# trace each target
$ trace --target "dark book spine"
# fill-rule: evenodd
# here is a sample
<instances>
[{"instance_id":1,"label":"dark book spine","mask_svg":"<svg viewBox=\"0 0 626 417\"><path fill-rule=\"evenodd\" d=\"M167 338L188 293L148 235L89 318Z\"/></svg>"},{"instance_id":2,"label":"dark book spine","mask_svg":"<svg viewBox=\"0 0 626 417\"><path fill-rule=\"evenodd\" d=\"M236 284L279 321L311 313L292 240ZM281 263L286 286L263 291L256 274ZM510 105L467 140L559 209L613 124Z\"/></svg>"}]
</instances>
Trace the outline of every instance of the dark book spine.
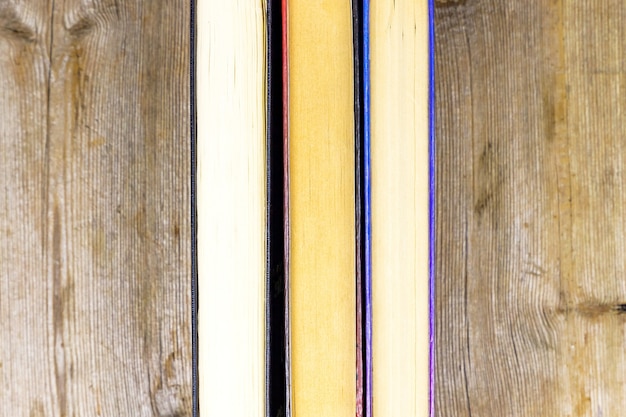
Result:
<instances>
[{"instance_id":1,"label":"dark book spine","mask_svg":"<svg viewBox=\"0 0 626 417\"><path fill-rule=\"evenodd\" d=\"M363 191L364 187L363 162L363 131L364 127L363 108L363 38L362 21L363 5L362 1L354 0L352 4L353 30L354 85L354 117L355 139L355 220L356 242L356 286L355 290L356 300L356 408L355 413L356 417L363 417L365 399L364 382L364 330L365 325L363 312L364 286L363 274L364 268L364 234L364 200Z\"/></svg>"},{"instance_id":2,"label":"dark book spine","mask_svg":"<svg viewBox=\"0 0 626 417\"><path fill-rule=\"evenodd\" d=\"M266 157L267 181L266 243L267 254L266 273L266 417L285 417L286 394L285 329L285 256L284 201L283 190L284 178L283 127L283 70L282 7L281 0L268 0L266 13L267 57Z\"/></svg>"},{"instance_id":3,"label":"dark book spine","mask_svg":"<svg viewBox=\"0 0 626 417\"><path fill-rule=\"evenodd\" d=\"M284 350L285 358L284 362L285 370L285 416L291 417L291 400L292 396L291 383L290 309L290 209L289 204L290 200L289 191L290 186L289 167L289 60L288 51L289 47L288 38L288 0L281 0L281 14L282 66L282 120L283 130L282 134L283 142L283 217L284 277L284 298L285 302L284 313L284 339L285 343Z\"/></svg>"}]
</instances>

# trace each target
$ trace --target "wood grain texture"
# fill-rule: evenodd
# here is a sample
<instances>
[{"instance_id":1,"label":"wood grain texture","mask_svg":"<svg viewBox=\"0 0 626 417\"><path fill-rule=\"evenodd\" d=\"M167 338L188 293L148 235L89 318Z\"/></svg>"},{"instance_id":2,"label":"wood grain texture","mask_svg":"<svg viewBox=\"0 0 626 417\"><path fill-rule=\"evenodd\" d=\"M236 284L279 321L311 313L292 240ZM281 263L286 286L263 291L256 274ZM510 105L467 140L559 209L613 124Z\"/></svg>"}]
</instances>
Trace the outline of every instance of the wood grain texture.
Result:
<instances>
[{"instance_id":1,"label":"wood grain texture","mask_svg":"<svg viewBox=\"0 0 626 417\"><path fill-rule=\"evenodd\" d=\"M162 416L191 416L190 239L189 166L189 2L36 0L14 1L0 0L0 187L0 210L0 416Z\"/></svg>"},{"instance_id":2,"label":"wood grain texture","mask_svg":"<svg viewBox=\"0 0 626 417\"><path fill-rule=\"evenodd\" d=\"M436 12L437 173L437 258L436 407L438 416L620 416L626 403L626 362L625 335L626 271L624 210L626 204L625 137L626 83L624 22L626 4L619 1L587 1L547 0L533 1L470 0L439 3Z\"/></svg>"}]
</instances>

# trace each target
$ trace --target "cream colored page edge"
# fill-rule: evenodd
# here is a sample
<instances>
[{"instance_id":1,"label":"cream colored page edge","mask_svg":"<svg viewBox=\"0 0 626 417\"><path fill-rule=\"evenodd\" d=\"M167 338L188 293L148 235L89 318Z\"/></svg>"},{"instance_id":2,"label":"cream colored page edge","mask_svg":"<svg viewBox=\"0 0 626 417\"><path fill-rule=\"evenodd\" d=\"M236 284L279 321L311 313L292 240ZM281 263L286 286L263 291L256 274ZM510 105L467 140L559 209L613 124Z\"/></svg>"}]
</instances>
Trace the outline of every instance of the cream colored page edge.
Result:
<instances>
[{"instance_id":1,"label":"cream colored page edge","mask_svg":"<svg viewBox=\"0 0 626 417\"><path fill-rule=\"evenodd\" d=\"M266 199L265 134L266 68L265 1L238 2L219 0L198 0L196 13L197 53L196 79L197 83L197 187L198 277L199 403L201 416L263 416L265 411L265 221Z\"/></svg>"},{"instance_id":2,"label":"cream colored page edge","mask_svg":"<svg viewBox=\"0 0 626 417\"><path fill-rule=\"evenodd\" d=\"M428 5L426 0L372 0L370 13L371 29L371 56L372 233L373 335L373 411L375 416L396 417L426 417L429 413L429 189L428 155L429 127L428 109L429 72L428 31Z\"/></svg>"}]
</instances>

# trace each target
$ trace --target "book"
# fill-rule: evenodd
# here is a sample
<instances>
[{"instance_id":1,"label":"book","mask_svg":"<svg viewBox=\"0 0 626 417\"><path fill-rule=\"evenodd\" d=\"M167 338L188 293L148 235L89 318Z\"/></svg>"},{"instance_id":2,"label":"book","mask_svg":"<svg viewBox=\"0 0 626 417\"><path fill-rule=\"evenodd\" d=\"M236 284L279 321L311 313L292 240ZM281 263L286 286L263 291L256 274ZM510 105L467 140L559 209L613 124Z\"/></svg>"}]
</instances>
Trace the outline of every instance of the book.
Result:
<instances>
[{"instance_id":1,"label":"book","mask_svg":"<svg viewBox=\"0 0 626 417\"><path fill-rule=\"evenodd\" d=\"M428 1L390 0L310 3L303 0L271 0L241 5L205 0L197 3L197 194L198 336L198 398L200 415L333 416L425 416L433 412L433 267L432 224L434 187L432 97L432 4Z\"/></svg>"},{"instance_id":2,"label":"book","mask_svg":"<svg viewBox=\"0 0 626 417\"><path fill-rule=\"evenodd\" d=\"M286 109L288 144L286 149L288 164L288 251L290 379L290 414L298 417L315 416L354 416L356 404L355 366L356 362L355 206L354 97L352 12L350 2L290 0L286 3L287 53L287 104Z\"/></svg>"},{"instance_id":3,"label":"book","mask_svg":"<svg viewBox=\"0 0 626 417\"><path fill-rule=\"evenodd\" d=\"M266 383L265 359L266 350L265 317L267 248L266 243L266 96L267 92L266 19L265 2L235 2L216 0L197 1L196 18L197 45L196 60L197 134L196 138L197 160L196 199L197 203L198 333L198 396L200 416L259 416L265 413Z\"/></svg>"},{"instance_id":4,"label":"book","mask_svg":"<svg viewBox=\"0 0 626 417\"><path fill-rule=\"evenodd\" d=\"M366 0L364 9L369 21L365 24L366 74L371 94L365 98L366 149L365 178L372 178L365 186L366 242L366 321L372 326L368 328L366 371L368 382L367 415L395 417L435 415L432 405L432 370L433 316L432 223L434 195L432 121L432 68L431 64L432 6L427 0Z\"/></svg>"}]
</instances>

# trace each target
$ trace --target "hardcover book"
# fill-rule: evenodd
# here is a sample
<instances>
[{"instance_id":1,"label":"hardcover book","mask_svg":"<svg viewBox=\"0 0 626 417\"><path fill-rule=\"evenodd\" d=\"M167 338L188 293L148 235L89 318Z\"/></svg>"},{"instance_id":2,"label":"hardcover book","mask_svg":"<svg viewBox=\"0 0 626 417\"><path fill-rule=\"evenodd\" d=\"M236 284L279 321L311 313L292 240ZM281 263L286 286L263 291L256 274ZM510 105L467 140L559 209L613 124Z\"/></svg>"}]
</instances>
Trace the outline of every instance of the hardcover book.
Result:
<instances>
[{"instance_id":1,"label":"hardcover book","mask_svg":"<svg viewBox=\"0 0 626 417\"><path fill-rule=\"evenodd\" d=\"M238 3L198 0L196 21L197 137L197 246L198 278L197 307L198 404L201 416L411 416L433 416L433 269L434 169L432 31L433 4L425 0L366 0L349 2L289 0L272 0Z\"/></svg>"}]
</instances>

